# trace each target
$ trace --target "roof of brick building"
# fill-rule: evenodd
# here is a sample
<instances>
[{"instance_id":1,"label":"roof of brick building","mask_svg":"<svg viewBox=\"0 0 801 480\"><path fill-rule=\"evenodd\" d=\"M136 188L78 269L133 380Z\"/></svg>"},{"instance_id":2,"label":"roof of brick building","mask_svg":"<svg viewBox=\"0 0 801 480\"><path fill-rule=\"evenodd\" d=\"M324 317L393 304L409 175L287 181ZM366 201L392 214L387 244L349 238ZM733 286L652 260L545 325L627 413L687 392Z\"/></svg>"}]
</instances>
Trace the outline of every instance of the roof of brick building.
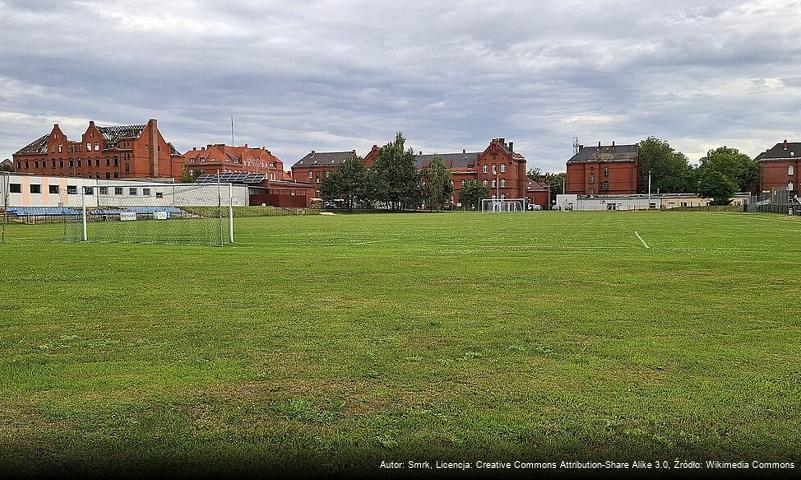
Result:
<instances>
[{"instance_id":1,"label":"roof of brick building","mask_svg":"<svg viewBox=\"0 0 801 480\"><path fill-rule=\"evenodd\" d=\"M416 168L420 170L428 166L435 158L439 157L447 168L451 169L464 168L469 168L475 166L476 160L480 152L462 152L458 153L434 154L419 154L415 156Z\"/></svg>"},{"instance_id":2,"label":"roof of brick building","mask_svg":"<svg viewBox=\"0 0 801 480\"><path fill-rule=\"evenodd\" d=\"M759 154L755 159L755 160L759 161L777 159L784 159L801 157L801 142L788 142L786 141L778 143L775 146L768 150Z\"/></svg>"},{"instance_id":3,"label":"roof of brick building","mask_svg":"<svg viewBox=\"0 0 801 480\"><path fill-rule=\"evenodd\" d=\"M346 160L355 156L355 150L338 152L315 152L313 149L311 152L295 163L292 167L309 167L332 166L337 166L342 164Z\"/></svg>"},{"instance_id":4,"label":"roof of brick building","mask_svg":"<svg viewBox=\"0 0 801 480\"><path fill-rule=\"evenodd\" d=\"M16 154L24 154L28 153L35 154L47 153L47 142L49 138L49 133L32 142L15 153Z\"/></svg>"},{"instance_id":5,"label":"roof of brick building","mask_svg":"<svg viewBox=\"0 0 801 480\"><path fill-rule=\"evenodd\" d=\"M615 145L605 146L581 147L577 153L567 163L602 162L630 162L638 160L639 156L639 147L636 143L632 145Z\"/></svg>"}]
</instances>

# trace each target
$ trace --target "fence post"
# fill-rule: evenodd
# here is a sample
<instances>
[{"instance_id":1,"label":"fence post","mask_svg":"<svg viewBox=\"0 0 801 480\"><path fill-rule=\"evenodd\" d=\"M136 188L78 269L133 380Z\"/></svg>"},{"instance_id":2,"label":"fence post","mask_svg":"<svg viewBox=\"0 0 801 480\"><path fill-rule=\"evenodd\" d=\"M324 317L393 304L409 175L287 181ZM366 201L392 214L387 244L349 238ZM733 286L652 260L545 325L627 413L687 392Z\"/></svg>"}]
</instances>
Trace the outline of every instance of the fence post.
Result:
<instances>
[{"instance_id":1,"label":"fence post","mask_svg":"<svg viewBox=\"0 0 801 480\"><path fill-rule=\"evenodd\" d=\"M233 184L229 184L229 231L230 243L233 244L234 242L234 230L233 207Z\"/></svg>"},{"instance_id":2,"label":"fence post","mask_svg":"<svg viewBox=\"0 0 801 480\"><path fill-rule=\"evenodd\" d=\"M87 215L87 211L85 201L85 187L80 185L81 191L82 215L82 228L83 236L82 234L83 241L88 241Z\"/></svg>"}]
</instances>

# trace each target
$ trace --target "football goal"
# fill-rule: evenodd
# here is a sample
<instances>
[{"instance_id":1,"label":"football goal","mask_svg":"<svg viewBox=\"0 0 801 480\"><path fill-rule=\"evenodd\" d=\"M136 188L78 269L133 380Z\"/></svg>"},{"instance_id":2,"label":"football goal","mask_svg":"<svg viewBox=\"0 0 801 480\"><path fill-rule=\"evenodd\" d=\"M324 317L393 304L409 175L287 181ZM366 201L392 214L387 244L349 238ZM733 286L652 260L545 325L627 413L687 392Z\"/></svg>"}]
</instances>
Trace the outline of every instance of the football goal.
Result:
<instances>
[{"instance_id":1,"label":"football goal","mask_svg":"<svg viewBox=\"0 0 801 480\"><path fill-rule=\"evenodd\" d=\"M76 187L81 190L64 196L64 202L58 206L64 207L64 236L67 241L188 244L221 246L234 241L233 204L233 186L229 184L149 184L131 181L117 183L106 181L97 185Z\"/></svg>"},{"instance_id":2,"label":"football goal","mask_svg":"<svg viewBox=\"0 0 801 480\"><path fill-rule=\"evenodd\" d=\"M505 199L504 198L500 199L493 198L491 199L482 199L481 206L481 211L484 212L500 213L507 212L525 212L527 200L525 198Z\"/></svg>"}]
</instances>

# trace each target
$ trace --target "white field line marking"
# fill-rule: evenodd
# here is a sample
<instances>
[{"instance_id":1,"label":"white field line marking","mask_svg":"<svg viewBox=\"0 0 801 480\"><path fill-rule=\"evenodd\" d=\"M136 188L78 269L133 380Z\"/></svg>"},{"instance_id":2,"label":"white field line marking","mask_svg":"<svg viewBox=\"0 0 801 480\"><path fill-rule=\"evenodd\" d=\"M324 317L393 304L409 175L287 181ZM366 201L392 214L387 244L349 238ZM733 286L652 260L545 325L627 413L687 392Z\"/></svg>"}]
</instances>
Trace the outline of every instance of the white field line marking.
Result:
<instances>
[{"instance_id":1,"label":"white field line marking","mask_svg":"<svg viewBox=\"0 0 801 480\"><path fill-rule=\"evenodd\" d=\"M642 244L646 249L650 249L650 247L648 245L639 234L637 231L634 231L635 234Z\"/></svg>"},{"instance_id":2,"label":"white field line marking","mask_svg":"<svg viewBox=\"0 0 801 480\"><path fill-rule=\"evenodd\" d=\"M385 242L395 240L391 238L389 239L382 239L370 241L368 241L356 243L353 245L364 245L376 243Z\"/></svg>"}]
</instances>

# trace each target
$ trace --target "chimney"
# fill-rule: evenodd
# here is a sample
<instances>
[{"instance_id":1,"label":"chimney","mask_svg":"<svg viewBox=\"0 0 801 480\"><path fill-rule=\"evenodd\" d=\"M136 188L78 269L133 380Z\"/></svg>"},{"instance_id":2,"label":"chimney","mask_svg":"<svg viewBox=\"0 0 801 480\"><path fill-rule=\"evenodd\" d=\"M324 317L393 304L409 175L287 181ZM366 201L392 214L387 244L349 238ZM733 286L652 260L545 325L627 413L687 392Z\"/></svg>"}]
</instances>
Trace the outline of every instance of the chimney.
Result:
<instances>
[{"instance_id":1,"label":"chimney","mask_svg":"<svg viewBox=\"0 0 801 480\"><path fill-rule=\"evenodd\" d=\"M418 153L418 155L422 155L422 151L421 149Z\"/></svg>"},{"instance_id":2,"label":"chimney","mask_svg":"<svg viewBox=\"0 0 801 480\"><path fill-rule=\"evenodd\" d=\"M148 127L150 131L150 146L151 168L151 176L155 178L159 177L159 153L158 149L159 145L159 139L156 119L150 119L148 122Z\"/></svg>"},{"instance_id":3,"label":"chimney","mask_svg":"<svg viewBox=\"0 0 801 480\"><path fill-rule=\"evenodd\" d=\"M611 143L611 146L613 147L615 146L615 142L614 139Z\"/></svg>"},{"instance_id":4,"label":"chimney","mask_svg":"<svg viewBox=\"0 0 801 480\"><path fill-rule=\"evenodd\" d=\"M90 127L94 127L95 125L94 121L92 120L90 120L89 125Z\"/></svg>"},{"instance_id":5,"label":"chimney","mask_svg":"<svg viewBox=\"0 0 801 480\"><path fill-rule=\"evenodd\" d=\"M248 148L248 144L246 142L244 145L245 150L246 149Z\"/></svg>"},{"instance_id":6,"label":"chimney","mask_svg":"<svg viewBox=\"0 0 801 480\"><path fill-rule=\"evenodd\" d=\"M310 155L311 153L311 157L314 157L315 153L315 150L312 149Z\"/></svg>"},{"instance_id":7,"label":"chimney","mask_svg":"<svg viewBox=\"0 0 801 480\"><path fill-rule=\"evenodd\" d=\"M598 148L602 147L601 146L601 141L599 141L598 144Z\"/></svg>"},{"instance_id":8,"label":"chimney","mask_svg":"<svg viewBox=\"0 0 801 480\"><path fill-rule=\"evenodd\" d=\"M466 149L463 149L463 154L467 153L466 152Z\"/></svg>"},{"instance_id":9,"label":"chimney","mask_svg":"<svg viewBox=\"0 0 801 480\"><path fill-rule=\"evenodd\" d=\"M212 147L212 146L211 144L207 144L206 148L209 149L213 148Z\"/></svg>"},{"instance_id":10,"label":"chimney","mask_svg":"<svg viewBox=\"0 0 801 480\"><path fill-rule=\"evenodd\" d=\"M513 147L513 142L510 141L508 145L509 146L509 150L513 152L514 152Z\"/></svg>"},{"instance_id":11,"label":"chimney","mask_svg":"<svg viewBox=\"0 0 801 480\"><path fill-rule=\"evenodd\" d=\"M195 151L196 151L196 147L193 147L192 150Z\"/></svg>"},{"instance_id":12,"label":"chimney","mask_svg":"<svg viewBox=\"0 0 801 480\"><path fill-rule=\"evenodd\" d=\"M579 144L578 147L579 151L581 151L584 147L584 145L583 144Z\"/></svg>"},{"instance_id":13,"label":"chimney","mask_svg":"<svg viewBox=\"0 0 801 480\"><path fill-rule=\"evenodd\" d=\"M500 139L499 137L499 142L503 144L505 144L505 138L501 137Z\"/></svg>"},{"instance_id":14,"label":"chimney","mask_svg":"<svg viewBox=\"0 0 801 480\"><path fill-rule=\"evenodd\" d=\"M788 150L788 142L786 138L783 143L783 148L785 151Z\"/></svg>"}]
</instances>

